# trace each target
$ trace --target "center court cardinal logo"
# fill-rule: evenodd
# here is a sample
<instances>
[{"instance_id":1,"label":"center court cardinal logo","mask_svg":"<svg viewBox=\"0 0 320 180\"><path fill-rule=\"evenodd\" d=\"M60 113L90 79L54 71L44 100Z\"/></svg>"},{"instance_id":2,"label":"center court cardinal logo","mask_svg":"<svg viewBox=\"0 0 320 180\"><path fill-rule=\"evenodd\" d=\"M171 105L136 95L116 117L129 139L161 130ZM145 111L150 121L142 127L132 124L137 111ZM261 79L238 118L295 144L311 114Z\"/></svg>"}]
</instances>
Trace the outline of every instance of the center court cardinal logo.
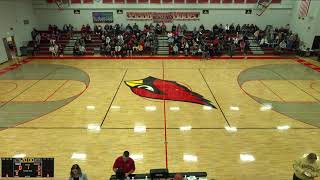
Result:
<instances>
[{"instance_id":1,"label":"center court cardinal logo","mask_svg":"<svg viewBox=\"0 0 320 180\"><path fill-rule=\"evenodd\" d=\"M150 76L144 79L129 81L125 81L126 85L129 86L132 92L139 96L154 99L169 100L176 101L180 101L194 103L212 107L216 109L217 108L213 105L212 105L210 101L206 99L201 95L192 91L186 87L174 81L170 81L158 79Z\"/></svg>"}]
</instances>

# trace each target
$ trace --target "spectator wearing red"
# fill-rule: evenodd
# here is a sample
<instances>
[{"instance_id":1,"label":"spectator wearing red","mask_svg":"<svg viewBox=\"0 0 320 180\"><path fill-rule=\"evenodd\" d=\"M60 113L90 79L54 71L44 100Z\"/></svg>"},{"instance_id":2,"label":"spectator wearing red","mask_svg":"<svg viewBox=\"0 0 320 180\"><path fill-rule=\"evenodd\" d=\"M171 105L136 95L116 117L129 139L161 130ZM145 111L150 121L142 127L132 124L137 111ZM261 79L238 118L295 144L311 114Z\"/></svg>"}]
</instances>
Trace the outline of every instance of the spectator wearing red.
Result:
<instances>
[{"instance_id":1,"label":"spectator wearing red","mask_svg":"<svg viewBox=\"0 0 320 180\"><path fill-rule=\"evenodd\" d=\"M82 25L81 31L82 33L86 33L87 30L85 25Z\"/></svg>"},{"instance_id":2,"label":"spectator wearing red","mask_svg":"<svg viewBox=\"0 0 320 180\"><path fill-rule=\"evenodd\" d=\"M117 158L114 163L113 167L113 171L117 174L122 173L124 173L125 177L127 177L135 171L135 163L133 159L129 157L129 153L128 151L124 151L123 155Z\"/></svg>"},{"instance_id":3,"label":"spectator wearing red","mask_svg":"<svg viewBox=\"0 0 320 180\"><path fill-rule=\"evenodd\" d=\"M86 27L86 31L88 32L92 32L92 30L89 24L87 24Z\"/></svg>"}]
</instances>

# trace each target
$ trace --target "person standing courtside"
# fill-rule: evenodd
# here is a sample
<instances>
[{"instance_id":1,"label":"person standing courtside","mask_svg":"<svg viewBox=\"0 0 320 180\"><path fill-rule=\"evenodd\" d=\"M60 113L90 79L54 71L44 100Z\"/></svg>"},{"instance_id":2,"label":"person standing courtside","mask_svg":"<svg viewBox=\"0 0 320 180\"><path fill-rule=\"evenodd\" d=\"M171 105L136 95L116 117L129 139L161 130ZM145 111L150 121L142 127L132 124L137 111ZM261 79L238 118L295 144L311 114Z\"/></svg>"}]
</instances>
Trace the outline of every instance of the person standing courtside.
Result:
<instances>
[{"instance_id":1,"label":"person standing courtside","mask_svg":"<svg viewBox=\"0 0 320 180\"><path fill-rule=\"evenodd\" d=\"M126 177L127 177L135 171L135 163L133 159L129 157L129 153L128 151L124 151L123 155L117 158L115 161L113 166L113 170L116 174L118 176L122 174Z\"/></svg>"},{"instance_id":2,"label":"person standing courtside","mask_svg":"<svg viewBox=\"0 0 320 180\"><path fill-rule=\"evenodd\" d=\"M293 180L314 180L314 178L319 176L320 174L320 167L318 162L317 161L317 155L314 153L310 153L305 157L294 161L293 167L294 171Z\"/></svg>"}]
</instances>

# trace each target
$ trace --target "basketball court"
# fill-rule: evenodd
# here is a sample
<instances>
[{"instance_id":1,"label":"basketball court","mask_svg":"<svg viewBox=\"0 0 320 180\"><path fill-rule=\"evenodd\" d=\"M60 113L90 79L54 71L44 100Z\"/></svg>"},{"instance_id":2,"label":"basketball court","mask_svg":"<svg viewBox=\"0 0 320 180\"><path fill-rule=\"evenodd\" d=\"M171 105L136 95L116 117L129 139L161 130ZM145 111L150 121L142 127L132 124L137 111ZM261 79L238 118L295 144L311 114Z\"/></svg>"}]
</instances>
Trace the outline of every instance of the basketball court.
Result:
<instances>
[{"instance_id":1,"label":"basketball court","mask_svg":"<svg viewBox=\"0 0 320 180\"><path fill-rule=\"evenodd\" d=\"M1 157L12 157L22 155L29 157L55 157L55 179L66 179L69 172L70 164L79 163L92 180L108 179L112 173L112 165L116 157L126 150L130 151L132 157L136 162L136 173L145 173L151 169L168 167L172 172L191 171L204 171L208 173L208 179L257 179L261 180L286 179L292 175L292 161L301 155L311 152L317 152L320 146L318 139L320 124L318 120L320 113L320 74L314 61L273 56L243 59L224 59L204 61L197 59L125 59L121 60L111 59L107 60L97 59L47 59L35 58L26 61L20 66L13 67L0 76L0 123ZM148 90L153 86L144 84L148 78L163 83L170 82L178 87L184 87L184 92L200 97L202 102L192 102L192 98L178 99L182 92L174 93L179 90L165 85L162 90L177 95L172 97L149 98L132 89L140 83L139 87Z\"/></svg>"}]
</instances>

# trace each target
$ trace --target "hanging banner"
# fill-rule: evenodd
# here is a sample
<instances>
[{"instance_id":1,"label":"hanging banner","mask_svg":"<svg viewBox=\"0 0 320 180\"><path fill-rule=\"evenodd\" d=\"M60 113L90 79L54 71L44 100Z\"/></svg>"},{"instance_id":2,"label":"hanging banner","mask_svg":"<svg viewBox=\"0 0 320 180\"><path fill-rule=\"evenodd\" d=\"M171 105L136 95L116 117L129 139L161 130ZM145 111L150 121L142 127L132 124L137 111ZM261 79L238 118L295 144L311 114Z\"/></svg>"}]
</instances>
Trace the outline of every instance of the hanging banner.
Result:
<instances>
[{"instance_id":1,"label":"hanging banner","mask_svg":"<svg viewBox=\"0 0 320 180\"><path fill-rule=\"evenodd\" d=\"M173 22L174 20L179 21L190 21L188 20L194 21L199 20L200 14L200 12L127 12L127 18L128 20L141 21L152 21L156 23L167 22Z\"/></svg>"},{"instance_id":2,"label":"hanging banner","mask_svg":"<svg viewBox=\"0 0 320 180\"><path fill-rule=\"evenodd\" d=\"M93 12L92 14L93 18L93 22L96 23L113 23L113 12Z\"/></svg>"}]
</instances>

